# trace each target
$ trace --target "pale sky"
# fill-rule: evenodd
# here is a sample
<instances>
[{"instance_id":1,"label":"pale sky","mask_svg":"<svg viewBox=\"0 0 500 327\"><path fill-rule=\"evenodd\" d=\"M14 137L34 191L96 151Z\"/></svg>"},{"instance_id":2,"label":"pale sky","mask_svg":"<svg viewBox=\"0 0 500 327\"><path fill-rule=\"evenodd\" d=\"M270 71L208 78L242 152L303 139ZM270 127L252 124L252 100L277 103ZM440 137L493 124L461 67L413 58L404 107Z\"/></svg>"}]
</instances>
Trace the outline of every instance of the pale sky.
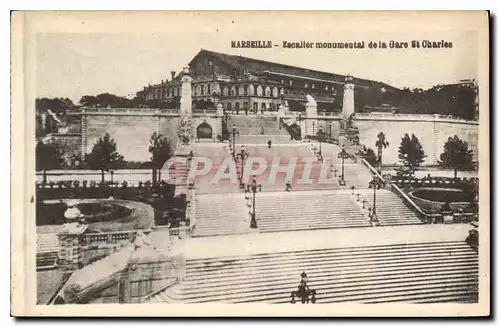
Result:
<instances>
[{"instance_id":1,"label":"pale sky","mask_svg":"<svg viewBox=\"0 0 500 327\"><path fill-rule=\"evenodd\" d=\"M239 30L237 22L226 19L216 26L206 27L193 21L186 20L186 28L181 30L177 23L175 29L165 19L164 27L155 32L140 31L132 32L66 33L62 31L36 34L36 97L67 97L76 102L82 96L107 92L122 96L133 94L149 83L154 84L170 77L170 70L180 71L197 53L201 48L340 74L350 74L354 76L384 82L397 87L415 87L428 88L438 84L454 83L461 79L477 78L477 36L475 32L445 30L433 32L400 31L379 33L369 32L346 32L335 27L313 28L309 25L276 23L271 20L262 20L262 24ZM453 49L367 49L369 40L381 40L389 44L389 40L442 40L453 42ZM365 41L365 49L282 49L283 40L294 41L306 40L312 42L321 41L332 42ZM246 40L269 40L281 46L268 49L231 49L230 40Z\"/></svg>"}]
</instances>

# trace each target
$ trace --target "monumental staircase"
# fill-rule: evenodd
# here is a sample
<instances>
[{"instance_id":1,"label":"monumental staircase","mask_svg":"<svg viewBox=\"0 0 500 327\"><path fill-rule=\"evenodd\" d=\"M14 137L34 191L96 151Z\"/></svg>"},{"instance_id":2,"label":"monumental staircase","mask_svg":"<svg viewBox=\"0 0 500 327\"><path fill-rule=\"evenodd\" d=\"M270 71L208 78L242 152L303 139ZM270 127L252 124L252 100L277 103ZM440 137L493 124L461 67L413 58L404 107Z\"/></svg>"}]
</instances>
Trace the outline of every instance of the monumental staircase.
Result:
<instances>
[{"instance_id":1,"label":"monumental staircase","mask_svg":"<svg viewBox=\"0 0 500 327\"><path fill-rule=\"evenodd\" d=\"M279 232L284 231L307 230L341 228L364 227L370 226L368 218L364 215L356 204L354 199L349 192L341 191L294 192L261 193L256 195L256 216L259 232Z\"/></svg>"},{"instance_id":2,"label":"monumental staircase","mask_svg":"<svg viewBox=\"0 0 500 327\"><path fill-rule=\"evenodd\" d=\"M279 128L279 124L278 119L276 115L264 115L233 115L228 118L228 127L231 131L232 126L234 125L239 133L240 136L245 135L262 135L262 129L264 129L264 134L268 136L271 135L286 135L289 139L289 135L286 130Z\"/></svg>"},{"instance_id":3,"label":"monumental staircase","mask_svg":"<svg viewBox=\"0 0 500 327\"><path fill-rule=\"evenodd\" d=\"M206 194L202 195L198 194L195 198L196 214L196 225L193 236L197 237L236 234L248 233L250 231L249 226L250 221L248 217L248 208L244 199L244 195L240 193L234 194L226 194L222 195L216 194Z\"/></svg>"},{"instance_id":4,"label":"monumental staircase","mask_svg":"<svg viewBox=\"0 0 500 327\"><path fill-rule=\"evenodd\" d=\"M367 246L353 246L346 248L331 248L221 257L186 260L186 276L183 281L149 299L150 302L189 303L217 302L222 303L246 303L251 302L274 303L289 303L291 298L290 292L297 290L300 272L306 271L309 279L309 287L316 290L317 303L351 302L362 303L384 303L395 302L418 303L459 302L478 302L478 254L462 241L441 241Z\"/></svg>"},{"instance_id":5,"label":"monumental staircase","mask_svg":"<svg viewBox=\"0 0 500 327\"><path fill-rule=\"evenodd\" d=\"M402 201L396 194L388 190L380 189L376 191L376 213L381 226L394 225L404 225L423 224L419 217L405 204ZM369 190L361 190L357 192L362 196L372 205L373 197L373 189Z\"/></svg>"},{"instance_id":6,"label":"monumental staircase","mask_svg":"<svg viewBox=\"0 0 500 327\"><path fill-rule=\"evenodd\" d=\"M46 269L55 267L57 262L57 257L59 249L60 249L58 237L56 233L37 233L36 240L36 265L37 269Z\"/></svg>"}]
</instances>

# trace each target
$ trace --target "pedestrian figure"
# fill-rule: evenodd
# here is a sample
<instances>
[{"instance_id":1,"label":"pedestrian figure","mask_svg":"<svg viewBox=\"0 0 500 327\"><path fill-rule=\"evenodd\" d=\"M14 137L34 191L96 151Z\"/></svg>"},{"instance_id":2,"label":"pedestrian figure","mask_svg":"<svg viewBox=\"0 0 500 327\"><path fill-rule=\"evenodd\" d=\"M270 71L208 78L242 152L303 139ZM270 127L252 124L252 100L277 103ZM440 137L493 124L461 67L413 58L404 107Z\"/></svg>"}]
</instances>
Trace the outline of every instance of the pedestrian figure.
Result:
<instances>
[{"instance_id":1,"label":"pedestrian figure","mask_svg":"<svg viewBox=\"0 0 500 327\"><path fill-rule=\"evenodd\" d=\"M289 192L291 191L292 187L291 183L288 179L286 182L286 191Z\"/></svg>"},{"instance_id":2,"label":"pedestrian figure","mask_svg":"<svg viewBox=\"0 0 500 327\"><path fill-rule=\"evenodd\" d=\"M264 135L264 128L262 125L261 130L261 135Z\"/></svg>"},{"instance_id":3,"label":"pedestrian figure","mask_svg":"<svg viewBox=\"0 0 500 327\"><path fill-rule=\"evenodd\" d=\"M267 145L268 143L268 148L271 149L272 142L270 141L272 140L268 140Z\"/></svg>"}]
</instances>

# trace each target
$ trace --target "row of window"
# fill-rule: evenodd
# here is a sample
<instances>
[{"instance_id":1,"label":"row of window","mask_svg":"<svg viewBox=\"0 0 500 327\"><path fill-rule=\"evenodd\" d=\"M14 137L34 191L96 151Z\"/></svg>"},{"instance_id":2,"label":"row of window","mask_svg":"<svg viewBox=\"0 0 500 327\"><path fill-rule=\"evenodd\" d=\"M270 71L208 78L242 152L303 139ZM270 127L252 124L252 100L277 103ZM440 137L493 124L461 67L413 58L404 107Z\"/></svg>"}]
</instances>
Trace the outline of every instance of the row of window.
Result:
<instances>
[{"instance_id":1,"label":"row of window","mask_svg":"<svg viewBox=\"0 0 500 327\"><path fill-rule=\"evenodd\" d=\"M304 84L304 88L309 88L310 86L313 90L314 89L316 88L316 84L314 83L309 84L307 81ZM328 90L334 91L334 86L325 85L324 88L325 91L330 91ZM288 83L289 86L293 86L293 81L291 80L289 80ZM285 80L282 79L281 82L282 86L283 85L285 84ZM321 87L322 86L318 87L321 88Z\"/></svg>"},{"instance_id":2,"label":"row of window","mask_svg":"<svg viewBox=\"0 0 500 327\"><path fill-rule=\"evenodd\" d=\"M234 104L230 102L229 102L224 105L223 103L224 110L225 108L228 112L233 110L238 111L242 109L243 110L249 110L249 103L247 102L243 102L243 108L240 108L240 102L235 102ZM268 104L264 102L263 101L260 105L260 109L264 111L268 109L273 111L277 110L277 104L275 103L270 103L268 107ZM257 102L253 102L253 111L257 111L259 108L259 103Z\"/></svg>"},{"instance_id":3,"label":"row of window","mask_svg":"<svg viewBox=\"0 0 500 327\"><path fill-rule=\"evenodd\" d=\"M259 84L256 88L251 84L247 86L241 85L239 87L233 86L229 87L225 86L222 90L222 96L233 96L244 95L251 96L255 95L259 96L272 97L276 98L285 93L289 93L282 88L278 89L277 87L270 88L269 86L263 87ZM169 97L180 96L180 87L174 87L176 88L155 89L152 94L153 99L167 98ZM193 86L193 91L194 95L210 95L215 87L216 86L208 84ZM334 87L326 85L324 89L334 91ZM308 89L309 85L306 81L304 87ZM314 90L315 86L314 83L310 85ZM290 80L288 85L292 86L292 80ZM283 79L281 83L285 83Z\"/></svg>"},{"instance_id":4,"label":"row of window","mask_svg":"<svg viewBox=\"0 0 500 327\"><path fill-rule=\"evenodd\" d=\"M263 87L259 84L256 88L253 84L246 85L248 86L241 85L237 88L236 86L227 87L223 87L222 92L222 96L233 96L244 95L251 96L255 95L259 96L272 97L278 98L280 94L283 94L284 89L279 89L276 87L271 88L270 86Z\"/></svg>"}]
</instances>

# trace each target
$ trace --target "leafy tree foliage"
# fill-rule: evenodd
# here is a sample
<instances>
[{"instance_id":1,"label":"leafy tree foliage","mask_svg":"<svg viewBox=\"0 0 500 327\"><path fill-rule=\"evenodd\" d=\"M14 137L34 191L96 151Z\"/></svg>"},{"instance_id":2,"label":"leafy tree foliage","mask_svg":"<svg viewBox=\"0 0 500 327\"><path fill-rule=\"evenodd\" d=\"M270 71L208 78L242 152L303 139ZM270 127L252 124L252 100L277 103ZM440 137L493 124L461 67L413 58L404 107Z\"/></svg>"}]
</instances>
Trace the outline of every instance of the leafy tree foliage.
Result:
<instances>
[{"instance_id":1,"label":"leafy tree foliage","mask_svg":"<svg viewBox=\"0 0 500 327\"><path fill-rule=\"evenodd\" d=\"M135 97L133 99L129 99L125 97L116 96L116 95L108 93L101 93L96 96L88 95L84 95L79 101L81 105L88 107L95 107L108 108L106 107L115 108L130 108L143 106L145 104L143 100L139 98Z\"/></svg>"},{"instance_id":2,"label":"leafy tree foliage","mask_svg":"<svg viewBox=\"0 0 500 327\"><path fill-rule=\"evenodd\" d=\"M404 168L398 171L398 175L407 176L413 176L415 171L425 160L426 156L422 147L417 137L413 133L411 137L406 133L402 139L400 145L398 149L398 159L403 163Z\"/></svg>"},{"instance_id":3,"label":"leafy tree foliage","mask_svg":"<svg viewBox=\"0 0 500 327\"><path fill-rule=\"evenodd\" d=\"M91 169L101 170L101 175L102 183L104 183L104 172L111 169L115 169L122 165L124 161L123 156L119 154L116 150L116 144L114 140L110 138L110 136L107 132L104 136L99 139L93 147L91 153L86 156L86 162Z\"/></svg>"},{"instance_id":4,"label":"leafy tree foliage","mask_svg":"<svg viewBox=\"0 0 500 327\"><path fill-rule=\"evenodd\" d=\"M157 172L160 172L162 167L166 161L172 157L173 151L170 143L166 137L161 134L155 132L151 135L150 142L149 151L151 154L151 160L153 172L153 183L157 183ZM162 178L160 175L158 179Z\"/></svg>"},{"instance_id":5,"label":"leafy tree foliage","mask_svg":"<svg viewBox=\"0 0 500 327\"><path fill-rule=\"evenodd\" d=\"M361 108L359 112L377 111L370 107L377 107L381 108L386 107L387 112L393 107L398 108L398 113L417 114L431 114L450 115L468 120L472 120L476 119L476 89L474 85L460 84L450 84L446 85L438 85L426 90L419 88L410 89L404 88L400 90L375 86L365 89L355 89L355 96L356 108Z\"/></svg>"},{"instance_id":6,"label":"leafy tree foliage","mask_svg":"<svg viewBox=\"0 0 500 327\"><path fill-rule=\"evenodd\" d=\"M454 169L454 176L456 179L458 170L466 170L474 168L473 161L473 152L468 148L468 144L456 135L452 138L450 137L445 144L443 153L440 156L440 164L444 167Z\"/></svg>"},{"instance_id":7,"label":"leafy tree foliage","mask_svg":"<svg viewBox=\"0 0 500 327\"><path fill-rule=\"evenodd\" d=\"M386 140L385 134L383 132L379 132L377 136L377 140L375 143L376 148L377 146L378 154L377 162L378 166L378 173L381 174L382 170L382 154L383 148L387 148L389 146L389 142L387 141Z\"/></svg>"},{"instance_id":8,"label":"leafy tree foliage","mask_svg":"<svg viewBox=\"0 0 500 327\"><path fill-rule=\"evenodd\" d=\"M43 171L43 182L46 183L46 170L58 169L62 166L64 162L61 151L58 145L54 143L46 144L39 140L36 145L36 171Z\"/></svg>"}]
</instances>

